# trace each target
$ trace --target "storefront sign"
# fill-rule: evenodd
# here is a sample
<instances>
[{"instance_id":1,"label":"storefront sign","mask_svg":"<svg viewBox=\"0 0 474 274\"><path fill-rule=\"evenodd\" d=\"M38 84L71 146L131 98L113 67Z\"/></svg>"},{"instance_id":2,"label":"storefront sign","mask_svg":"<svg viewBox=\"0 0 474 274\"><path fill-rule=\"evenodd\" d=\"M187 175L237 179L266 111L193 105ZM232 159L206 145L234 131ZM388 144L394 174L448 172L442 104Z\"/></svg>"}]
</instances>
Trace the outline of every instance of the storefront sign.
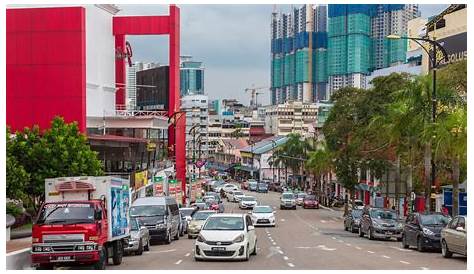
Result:
<instances>
[{"instance_id":1,"label":"storefront sign","mask_svg":"<svg viewBox=\"0 0 474 274\"><path fill-rule=\"evenodd\" d=\"M442 39L436 40L437 42L441 44L446 51L448 57L446 61L440 50L438 50L437 55L437 59L439 63L438 67L442 67L448 64L457 62L463 60L467 60L467 32L462 33L447 37ZM433 50L430 45L430 54ZM430 62L430 64L430 70L432 67Z\"/></svg>"}]
</instances>

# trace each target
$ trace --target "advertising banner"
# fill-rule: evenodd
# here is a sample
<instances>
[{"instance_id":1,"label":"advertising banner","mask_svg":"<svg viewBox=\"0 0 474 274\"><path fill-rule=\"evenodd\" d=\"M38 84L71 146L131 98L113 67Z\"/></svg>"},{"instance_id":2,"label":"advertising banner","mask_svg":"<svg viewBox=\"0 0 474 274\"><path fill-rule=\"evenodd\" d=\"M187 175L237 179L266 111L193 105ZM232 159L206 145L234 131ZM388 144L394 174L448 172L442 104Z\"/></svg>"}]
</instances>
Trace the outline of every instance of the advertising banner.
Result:
<instances>
[{"instance_id":1,"label":"advertising banner","mask_svg":"<svg viewBox=\"0 0 474 274\"><path fill-rule=\"evenodd\" d=\"M135 181L134 189L139 189L139 188L147 185L148 183L148 176L147 178L148 173L147 171L143 171L141 172L136 172L134 177Z\"/></svg>"},{"instance_id":2,"label":"advertising banner","mask_svg":"<svg viewBox=\"0 0 474 274\"><path fill-rule=\"evenodd\" d=\"M155 176L156 177L153 177L154 192L154 196L164 196L164 177L159 176Z\"/></svg>"}]
</instances>

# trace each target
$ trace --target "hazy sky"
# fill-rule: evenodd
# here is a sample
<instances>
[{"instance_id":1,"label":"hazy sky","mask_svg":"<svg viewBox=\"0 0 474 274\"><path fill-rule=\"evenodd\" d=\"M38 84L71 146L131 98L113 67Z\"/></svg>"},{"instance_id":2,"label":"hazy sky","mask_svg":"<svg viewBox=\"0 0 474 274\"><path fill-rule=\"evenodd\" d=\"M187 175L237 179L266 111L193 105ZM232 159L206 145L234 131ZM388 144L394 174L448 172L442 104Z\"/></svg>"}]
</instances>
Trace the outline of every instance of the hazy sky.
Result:
<instances>
[{"instance_id":1,"label":"hazy sky","mask_svg":"<svg viewBox=\"0 0 474 274\"><path fill-rule=\"evenodd\" d=\"M270 22L273 5L179 5L181 12L181 55L192 55L196 61L202 61L205 67L205 93L212 99L236 98L245 104L249 104L250 96L244 92L245 87L258 86L270 87ZM132 44L134 61L153 62L168 64L168 36L130 36L126 38ZM118 5L122 9L118 15L157 15L168 14L168 5ZM437 14L449 5L420 5L422 17L427 17ZM270 100L269 90L257 98L259 103L268 104ZM288 5L278 5L277 9L285 12L290 10Z\"/></svg>"}]
</instances>

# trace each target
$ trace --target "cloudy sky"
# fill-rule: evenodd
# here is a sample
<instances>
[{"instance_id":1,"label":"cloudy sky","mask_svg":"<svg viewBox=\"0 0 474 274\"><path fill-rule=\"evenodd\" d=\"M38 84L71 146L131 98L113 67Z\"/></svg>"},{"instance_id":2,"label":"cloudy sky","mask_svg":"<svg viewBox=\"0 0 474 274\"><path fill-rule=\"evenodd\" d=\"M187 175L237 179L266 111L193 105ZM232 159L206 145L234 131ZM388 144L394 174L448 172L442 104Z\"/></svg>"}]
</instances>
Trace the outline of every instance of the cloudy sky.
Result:
<instances>
[{"instance_id":1,"label":"cloudy sky","mask_svg":"<svg viewBox=\"0 0 474 274\"><path fill-rule=\"evenodd\" d=\"M270 83L270 22L273 5L179 5L181 12L181 55L192 55L195 60L204 62L205 69L205 91L211 99L235 98L245 104L249 104L250 96L244 92L245 88L253 85L269 87ZM153 62L168 64L168 36L129 36L128 40L132 45L134 56L134 61ZM164 5L118 5L123 10L117 15L153 15L168 14L168 7ZM421 12L423 17L428 17L438 13L449 5L420 5ZM269 90L258 98L259 103L268 104L270 100ZM276 9L286 12L291 8L287 5L278 5Z\"/></svg>"}]
</instances>

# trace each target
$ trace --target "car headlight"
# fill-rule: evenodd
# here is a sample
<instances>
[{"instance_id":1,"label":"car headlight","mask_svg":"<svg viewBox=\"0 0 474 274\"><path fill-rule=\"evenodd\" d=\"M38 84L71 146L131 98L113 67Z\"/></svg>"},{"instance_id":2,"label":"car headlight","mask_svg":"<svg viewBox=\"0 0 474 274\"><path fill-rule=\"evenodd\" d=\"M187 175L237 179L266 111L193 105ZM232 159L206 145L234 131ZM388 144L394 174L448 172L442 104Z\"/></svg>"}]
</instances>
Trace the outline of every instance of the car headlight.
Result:
<instances>
[{"instance_id":1,"label":"car headlight","mask_svg":"<svg viewBox=\"0 0 474 274\"><path fill-rule=\"evenodd\" d=\"M430 236L434 235L435 233L432 231L426 228L423 228L422 230L425 235Z\"/></svg>"},{"instance_id":2,"label":"car headlight","mask_svg":"<svg viewBox=\"0 0 474 274\"><path fill-rule=\"evenodd\" d=\"M200 242L205 242L206 241L204 237L200 234L199 234L197 238L197 241Z\"/></svg>"},{"instance_id":3,"label":"car headlight","mask_svg":"<svg viewBox=\"0 0 474 274\"><path fill-rule=\"evenodd\" d=\"M156 223L156 228L159 229L163 229L167 227L166 223L158 223L157 225Z\"/></svg>"},{"instance_id":4,"label":"car headlight","mask_svg":"<svg viewBox=\"0 0 474 274\"><path fill-rule=\"evenodd\" d=\"M238 243L244 241L244 235L242 234L240 235L233 240L233 243Z\"/></svg>"}]
</instances>

